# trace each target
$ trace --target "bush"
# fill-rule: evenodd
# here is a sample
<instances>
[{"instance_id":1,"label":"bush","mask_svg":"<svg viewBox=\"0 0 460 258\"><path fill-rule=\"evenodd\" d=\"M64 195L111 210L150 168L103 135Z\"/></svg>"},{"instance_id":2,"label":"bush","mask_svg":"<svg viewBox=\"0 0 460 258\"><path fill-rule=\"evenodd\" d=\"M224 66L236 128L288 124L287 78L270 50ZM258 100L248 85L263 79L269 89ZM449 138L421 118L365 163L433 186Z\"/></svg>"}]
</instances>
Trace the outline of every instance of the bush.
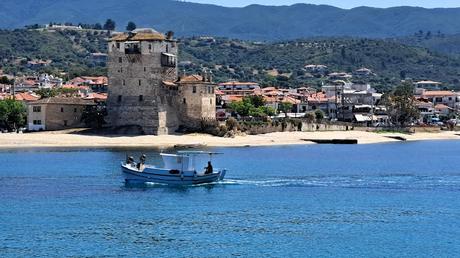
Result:
<instances>
[{"instance_id":1,"label":"bush","mask_svg":"<svg viewBox=\"0 0 460 258\"><path fill-rule=\"evenodd\" d=\"M228 120L227 118L226 124L227 130L232 131L238 130L239 124L237 120L235 118L231 117Z\"/></svg>"},{"instance_id":2,"label":"bush","mask_svg":"<svg viewBox=\"0 0 460 258\"><path fill-rule=\"evenodd\" d=\"M311 112L307 113L306 113L304 117L307 122L309 123L313 123L315 121L316 117L315 113Z\"/></svg>"},{"instance_id":3,"label":"bush","mask_svg":"<svg viewBox=\"0 0 460 258\"><path fill-rule=\"evenodd\" d=\"M323 111L318 109L318 110L315 111L315 117L317 122L321 122L324 119L325 115Z\"/></svg>"}]
</instances>

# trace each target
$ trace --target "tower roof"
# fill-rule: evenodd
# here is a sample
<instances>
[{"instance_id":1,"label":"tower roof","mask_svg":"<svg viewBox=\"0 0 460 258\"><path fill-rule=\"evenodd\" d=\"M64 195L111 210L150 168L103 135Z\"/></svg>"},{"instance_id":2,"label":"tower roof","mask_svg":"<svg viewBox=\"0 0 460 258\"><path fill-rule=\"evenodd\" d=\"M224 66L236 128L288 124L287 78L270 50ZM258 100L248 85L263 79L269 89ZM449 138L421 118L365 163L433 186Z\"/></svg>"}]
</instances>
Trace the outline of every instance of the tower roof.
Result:
<instances>
[{"instance_id":1,"label":"tower roof","mask_svg":"<svg viewBox=\"0 0 460 258\"><path fill-rule=\"evenodd\" d=\"M137 29L131 32L125 33L120 33L113 36L110 40L111 41L161 41L166 40L166 36L159 32L151 28L143 28L141 29Z\"/></svg>"}]
</instances>

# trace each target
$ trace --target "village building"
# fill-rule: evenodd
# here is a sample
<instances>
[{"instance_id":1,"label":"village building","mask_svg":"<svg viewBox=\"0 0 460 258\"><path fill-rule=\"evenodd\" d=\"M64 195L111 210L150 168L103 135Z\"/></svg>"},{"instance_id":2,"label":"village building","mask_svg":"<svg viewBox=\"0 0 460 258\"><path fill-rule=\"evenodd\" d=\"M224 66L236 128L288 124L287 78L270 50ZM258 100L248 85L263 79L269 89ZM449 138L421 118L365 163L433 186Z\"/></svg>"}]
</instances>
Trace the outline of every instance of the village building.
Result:
<instances>
[{"instance_id":1,"label":"village building","mask_svg":"<svg viewBox=\"0 0 460 258\"><path fill-rule=\"evenodd\" d=\"M325 65L313 64L309 64L304 67L305 71L313 75L319 75L323 76L327 74L328 72L328 67Z\"/></svg>"},{"instance_id":2,"label":"village building","mask_svg":"<svg viewBox=\"0 0 460 258\"><path fill-rule=\"evenodd\" d=\"M416 89L416 94L420 94L421 90L440 90L442 85L442 83L440 82L426 80L424 81L420 81L415 83Z\"/></svg>"},{"instance_id":3,"label":"village building","mask_svg":"<svg viewBox=\"0 0 460 258\"><path fill-rule=\"evenodd\" d=\"M72 128L84 127L85 125L82 120L82 116L85 109L94 105L95 105L94 101L81 99L82 98L71 98L53 97L27 103L27 129L31 131L37 131L46 130L50 131L67 129Z\"/></svg>"},{"instance_id":4,"label":"village building","mask_svg":"<svg viewBox=\"0 0 460 258\"><path fill-rule=\"evenodd\" d=\"M353 73L356 77L361 78L366 78L374 75L374 74L371 69L365 68L361 68L357 70Z\"/></svg>"},{"instance_id":5,"label":"village building","mask_svg":"<svg viewBox=\"0 0 460 258\"><path fill-rule=\"evenodd\" d=\"M93 77L87 76L80 76L82 77L77 77L69 81L68 84L71 85L82 86L86 86L90 87L93 92L102 93L107 93L108 91L108 77L104 76Z\"/></svg>"},{"instance_id":6,"label":"village building","mask_svg":"<svg viewBox=\"0 0 460 258\"><path fill-rule=\"evenodd\" d=\"M46 67L52 63L52 61L50 60L32 60L27 62L27 67L31 69L37 69Z\"/></svg>"},{"instance_id":7,"label":"village building","mask_svg":"<svg viewBox=\"0 0 460 258\"><path fill-rule=\"evenodd\" d=\"M90 55L90 59L93 64L98 65L104 65L106 64L108 59L108 55L105 53L91 53Z\"/></svg>"},{"instance_id":8,"label":"village building","mask_svg":"<svg viewBox=\"0 0 460 258\"><path fill-rule=\"evenodd\" d=\"M308 96L308 110L306 111L312 111L321 110L327 116L332 119L335 119L337 116L338 108L337 99L334 97L329 97L323 92L316 92L318 93L313 93Z\"/></svg>"},{"instance_id":9,"label":"village building","mask_svg":"<svg viewBox=\"0 0 460 258\"><path fill-rule=\"evenodd\" d=\"M334 80L342 80L346 81L352 78L353 76L350 74L343 72L334 72L336 73L331 73L327 76L329 76L329 79Z\"/></svg>"},{"instance_id":10,"label":"village building","mask_svg":"<svg viewBox=\"0 0 460 258\"><path fill-rule=\"evenodd\" d=\"M250 82L239 82L234 81L230 82L220 83L218 86L219 91L223 93L225 95L231 95L244 96L255 95L260 94L261 89L258 83Z\"/></svg>"},{"instance_id":11,"label":"village building","mask_svg":"<svg viewBox=\"0 0 460 258\"><path fill-rule=\"evenodd\" d=\"M140 129L140 133L161 135L175 133L180 127L191 128L197 126L197 121L212 119L216 118L215 112L216 106L215 84L211 83L211 74L205 73L200 77L196 76L192 78L178 78L177 60L178 48L177 42L173 38L173 33L169 32L164 35L152 29L138 29L128 33L115 34L109 41L108 52L108 67L109 83L107 104L109 125L115 128L127 128Z\"/></svg>"},{"instance_id":12,"label":"village building","mask_svg":"<svg viewBox=\"0 0 460 258\"><path fill-rule=\"evenodd\" d=\"M429 91L423 90L420 95L417 95L418 98L421 98L426 99L431 102L435 105L439 104L443 104L451 108L458 108L459 102L460 104L460 99L458 94L452 91Z\"/></svg>"},{"instance_id":13,"label":"village building","mask_svg":"<svg viewBox=\"0 0 460 258\"><path fill-rule=\"evenodd\" d=\"M71 30L78 31L83 30L82 26L78 25L58 24L46 24L44 25L45 29L52 31L58 31Z\"/></svg>"}]
</instances>

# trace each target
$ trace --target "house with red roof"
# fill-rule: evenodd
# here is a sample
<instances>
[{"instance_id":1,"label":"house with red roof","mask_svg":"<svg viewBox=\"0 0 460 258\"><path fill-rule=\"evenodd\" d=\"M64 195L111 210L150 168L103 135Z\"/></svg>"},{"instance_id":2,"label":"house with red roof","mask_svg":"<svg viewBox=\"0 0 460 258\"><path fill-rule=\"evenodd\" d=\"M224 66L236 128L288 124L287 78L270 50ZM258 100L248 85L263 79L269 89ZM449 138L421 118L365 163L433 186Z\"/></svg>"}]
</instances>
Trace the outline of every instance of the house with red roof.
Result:
<instances>
[{"instance_id":1,"label":"house with red roof","mask_svg":"<svg viewBox=\"0 0 460 258\"><path fill-rule=\"evenodd\" d=\"M422 91L420 95L418 96L417 97L426 99L431 102L435 105L439 104L443 104L451 108L455 108L459 106L460 100L460 94L456 92L450 91Z\"/></svg>"},{"instance_id":2,"label":"house with red roof","mask_svg":"<svg viewBox=\"0 0 460 258\"><path fill-rule=\"evenodd\" d=\"M260 94L261 89L258 83L250 82L239 82L234 81L230 82L227 82L218 84L218 90L224 94L225 95L237 95L244 96L255 95Z\"/></svg>"}]
</instances>

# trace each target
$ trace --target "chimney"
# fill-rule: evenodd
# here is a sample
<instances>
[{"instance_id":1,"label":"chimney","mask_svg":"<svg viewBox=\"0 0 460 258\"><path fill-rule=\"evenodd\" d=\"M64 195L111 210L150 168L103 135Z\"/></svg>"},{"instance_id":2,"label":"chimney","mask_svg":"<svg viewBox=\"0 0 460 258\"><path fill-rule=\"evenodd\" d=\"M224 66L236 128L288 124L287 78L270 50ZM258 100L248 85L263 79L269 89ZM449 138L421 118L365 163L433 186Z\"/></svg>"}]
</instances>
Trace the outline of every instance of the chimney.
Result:
<instances>
[{"instance_id":1,"label":"chimney","mask_svg":"<svg viewBox=\"0 0 460 258\"><path fill-rule=\"evenodd\" d=\"M166 34L166 39L168 40L172 40L174 35L174 32L172 31L168 31Z\"/></svg>"}]
</instances>

